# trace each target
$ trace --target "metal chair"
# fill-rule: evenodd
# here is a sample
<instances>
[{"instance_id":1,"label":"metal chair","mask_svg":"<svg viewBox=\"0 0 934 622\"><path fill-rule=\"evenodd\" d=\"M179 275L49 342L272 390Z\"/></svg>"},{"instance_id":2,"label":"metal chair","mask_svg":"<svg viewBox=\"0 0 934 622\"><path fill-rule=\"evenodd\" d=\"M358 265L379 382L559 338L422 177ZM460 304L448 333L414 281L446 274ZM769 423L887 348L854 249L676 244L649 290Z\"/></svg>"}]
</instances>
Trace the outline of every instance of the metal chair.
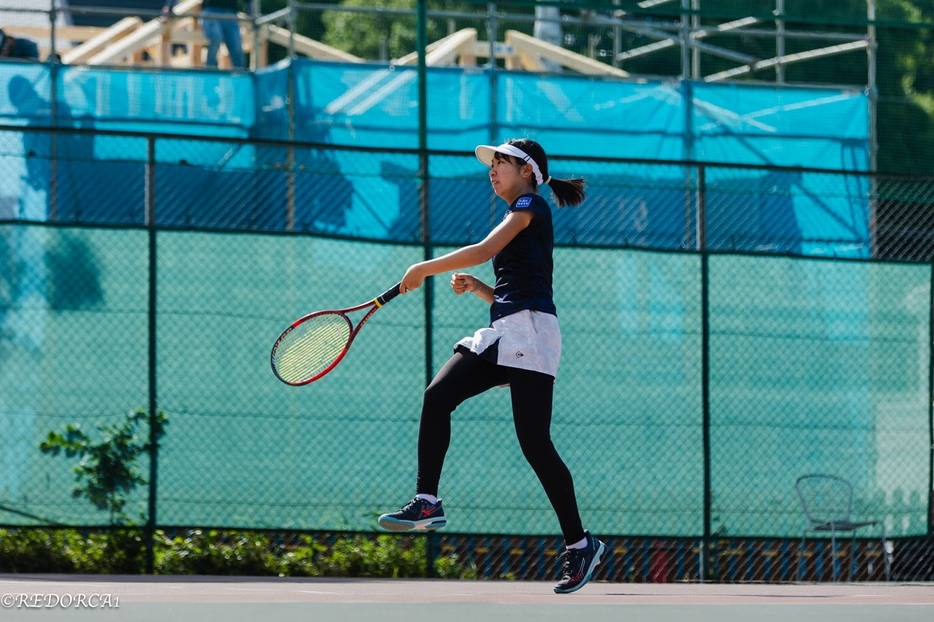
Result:
<instances>
[{"instance_id":1,"label":"metal chair","mask_svg":"<svg viewBox=\"0 0 934 622\"><path fill-rule=\"evenodd\" d=\"M890 562L889 553L886 548L885 527L883 521L852 521L853 487L849 481L839 476L824 474L808 474L798 478L795 487L807 519L807 523L804 529L798 559L798 578L801 579L801 561L805 548L805 540L808 532L831 532L831 556L834 582L838 579L837 564L835 560L837 533L850 533L852 537L851 544L851 558L855 547L856 530L866 527L880 526L882 551L886 580L890 580ZM850 563L850 579L852 579L852 563Z\"/></svg>"}]
</instances>

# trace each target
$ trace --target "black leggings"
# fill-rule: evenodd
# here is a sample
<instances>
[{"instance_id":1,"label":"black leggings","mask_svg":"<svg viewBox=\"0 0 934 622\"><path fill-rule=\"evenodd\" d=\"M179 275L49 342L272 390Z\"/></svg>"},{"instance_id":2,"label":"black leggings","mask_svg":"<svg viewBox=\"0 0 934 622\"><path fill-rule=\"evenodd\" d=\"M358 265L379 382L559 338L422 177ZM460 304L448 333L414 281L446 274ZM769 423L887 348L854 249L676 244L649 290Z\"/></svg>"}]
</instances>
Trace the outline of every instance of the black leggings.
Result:
<instances>
[{"instance_id":1,"label":"black leggings","mask_svg":"<svg viewBox=\"0 0 934 622\"><path fill-rule=\"evenodd\" d=\"M465 349L458 349L438 373L425 391L419 431L417 492L437 496L444 459L450 443L452 413L462 402L491 388L508 383L510 387L514 422L518 440L524 455L539 479L557 515L565 541L570 544L579 541L585 536L578 510L571 473L557 452L550 437L554 377L542 373L496 365Z\"/></svg>"}]
</instances>

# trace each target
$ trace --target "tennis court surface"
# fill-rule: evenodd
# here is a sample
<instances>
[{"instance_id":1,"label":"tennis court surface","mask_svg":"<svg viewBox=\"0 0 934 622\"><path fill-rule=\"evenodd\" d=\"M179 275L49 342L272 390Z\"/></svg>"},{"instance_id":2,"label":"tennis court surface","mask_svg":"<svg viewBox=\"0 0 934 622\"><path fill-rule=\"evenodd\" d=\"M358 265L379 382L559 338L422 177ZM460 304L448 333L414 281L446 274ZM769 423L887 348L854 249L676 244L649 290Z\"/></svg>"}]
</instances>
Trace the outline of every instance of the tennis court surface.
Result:
<instances>
[{"instance_id":1,"label":"tennis court surface","mask_svg":"<svg viewBox=\"0 0 934 622\"><path fill-rule=\"evenodd\" d=\"M554 595L548 582L292 578L34 575L0 575L0 621L119 620L173 622L262 622L336 620L341 622L372 621L392 622L424 619L442 622L501 620L584 620L588 622L631 621L671 622L676 620L734 622L813 622L929 622L934 619L934 584L885 584L875 583L776 585L756 584L632 584L593 582L574 595Z\"/></svg>"}]
</instances>

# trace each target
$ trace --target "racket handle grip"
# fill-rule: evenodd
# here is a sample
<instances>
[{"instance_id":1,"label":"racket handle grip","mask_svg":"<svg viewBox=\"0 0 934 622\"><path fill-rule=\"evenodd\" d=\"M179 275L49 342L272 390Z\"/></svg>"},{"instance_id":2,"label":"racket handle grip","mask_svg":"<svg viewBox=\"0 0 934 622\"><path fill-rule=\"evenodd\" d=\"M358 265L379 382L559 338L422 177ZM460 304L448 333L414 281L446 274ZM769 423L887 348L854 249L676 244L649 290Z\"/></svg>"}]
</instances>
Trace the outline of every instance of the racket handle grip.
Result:
<instances>
[{"instance_id":1,"label":"racket handle grip","mask_svg":"<svg viewBox=\"0 0 934 622\"><path fill-rule=\"evenodd\" d=\"M395 285L391 288L376 298L375 300L377 307L381 307L399 295L400 291L401 282Z\"/></svg>"}]
</instances>

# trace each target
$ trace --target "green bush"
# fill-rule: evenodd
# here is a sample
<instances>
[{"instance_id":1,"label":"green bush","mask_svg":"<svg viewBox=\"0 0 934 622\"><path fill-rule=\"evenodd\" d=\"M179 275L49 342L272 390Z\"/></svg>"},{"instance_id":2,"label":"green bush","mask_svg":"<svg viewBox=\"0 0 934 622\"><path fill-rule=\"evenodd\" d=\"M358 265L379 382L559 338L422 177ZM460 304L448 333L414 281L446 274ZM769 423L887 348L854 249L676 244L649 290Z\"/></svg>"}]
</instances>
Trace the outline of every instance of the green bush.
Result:
<instances>
[{"instance_id":1,"label":"green bush","mask_svg":"<svg viewBox=\"0 0 934 622\"><path fill-rule=\"evenodd\" d=\"M328 577L418 578L427 576L427 543L424 537L377 534L338 535L330 544L307 534L282 534L271 532L204 530L192 529L179 534L156 533L154 548L154 573L164 575L194 575ZM144 572L146 556L145 538L142 530L117 528L102 530L30 528L0 529L0 573L49 573L138 574ZM476 569L464 567L455 554L435 558L432 569L433 576L451 579L476 577Z\"/></svg>"},{"instance_id":2,"label":"green bush","mask_svg":"<svg viewBox=\"0 0 934 622\"><path fill-rule=\"evenodd\" d=\"M212 530L205 533L200 530L194 530L171 539L160 533L155 549L155 573L160 574L255 576L279 575L274 553L269 551L269 540L264 536L247 532L232 532L225 534Z\"/></svg>"},{"instance_id":3,"label":"green bush","mask_svg":"<svg viewBox=\"0 0 934 622\"><path fill-rule=\"evenodd\" d=\"M23 529L0 529L0 572L21 573L77 573L100 574L136 574L145 566L145 548L141 532L129 529L117 529L87 534L75 529Z\"/></svg>"},{"instance_id":4,"label":"green bush","mask_svg":"<svg viewBox=\"0 0 934 622\"><path fill-rule=\"evenodd\" d=\"M75 565L72 553L71 539L77 534L73 531L20 529L0 529L0 572L9 573L75 573Z\"/></svg>"},{"instance_id":5,"label":"green bush","mask_svg":"<svg viewBox=\"0 0 934 622\"><path fill-rule=\"evenodd\" d=\"M479 578L479 574L475 565L464 567L458 555L456 553L437 558L434 565L436 576L443 579L463 579L475 580Z\"/></svg>"},{"instance_id":6,"label":"green bush","mask_svg":"<svg viewBox=\"0 0 934 622\"><path fill-rule=\"evenodd\" d=\"M146 548L143 533L137 529L113 529L108 531L88 533L71 539L70 556L75 565L75 572L87 574L137 574L145 567ZM76 533L70 530L66 533Z\"/></svg>"},{"instance_id":7,"label":"green bush","mask_svg":"<svg viewBox=\"0 0 934 622\"><path fill-rule=\"evenodd\" d=\"M378 536L375 540L356 535L351 538L338 540L332 548L329 555L325 555L321 563L323 576L354 577L426 577L426 547L424 539L400 538L383 535Z\"/></svg>"},{"instance_id":8,"label":"green bush","mask_svg":"<svg viewBox=\"0 0 934 622\"><path fill-rule=\"evenodd\" d=\"M310 535L302 535L296 544L290 547L284 547L284 552L278 559L280 576L305 577L323 576L323 572L317 562L322 553L326 550L325 546L317 542Z\"/></svg>"}]
</instances>

